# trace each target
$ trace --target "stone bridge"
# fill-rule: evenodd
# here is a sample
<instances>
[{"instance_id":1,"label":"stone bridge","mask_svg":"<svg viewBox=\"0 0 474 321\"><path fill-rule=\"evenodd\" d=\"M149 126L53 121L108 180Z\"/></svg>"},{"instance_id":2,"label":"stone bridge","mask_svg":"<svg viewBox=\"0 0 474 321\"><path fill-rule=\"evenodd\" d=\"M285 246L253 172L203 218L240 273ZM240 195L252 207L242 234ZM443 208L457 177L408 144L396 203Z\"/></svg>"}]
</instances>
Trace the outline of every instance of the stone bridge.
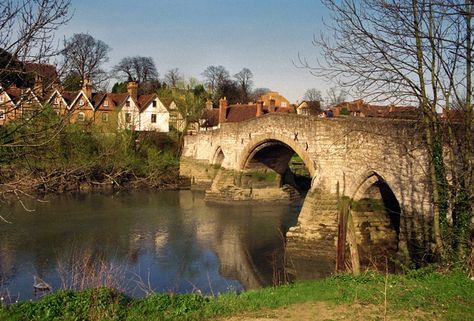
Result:
<instances>
[{"instance_id":1,"label":"stone bridge","mask_svg":"<svg viewBox=\"0 0 474 321\"><path fill-rule=\"evenodd\" d=\"M224 123L217 129L186 137L180 171L182 175L191 177L194 184L207 184L206 198L211 201L291 201L300 195L305 195L297 226L290 229L287 235L287 253L291 262L289 268L301 278L312 276L317 269L323 271L348 268L356 271L365 266L379 266L389 264L393 259L419 261L432 250L431 229L432 214L431 189L428 177L428 156L423 138L422 125L414 121L370 118L337 118L323 119L299 115L271 113L260 117L237 123ZM296 153L303 162L309 174L306 189L298 176L293 173L288 164Z\"/></svg>"}]
</instances>

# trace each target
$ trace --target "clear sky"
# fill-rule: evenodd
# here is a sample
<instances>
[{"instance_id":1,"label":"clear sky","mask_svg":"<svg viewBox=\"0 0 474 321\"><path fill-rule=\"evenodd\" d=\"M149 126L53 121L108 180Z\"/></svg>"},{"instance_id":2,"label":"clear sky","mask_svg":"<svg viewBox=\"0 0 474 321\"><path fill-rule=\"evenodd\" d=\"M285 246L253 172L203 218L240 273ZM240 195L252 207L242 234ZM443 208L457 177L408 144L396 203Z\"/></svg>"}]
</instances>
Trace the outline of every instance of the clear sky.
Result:
<instances>
[{"instance_id":1,"label":"clear sky","mask_svg":"<svg viewBox=\"0 0 474 321\"><path fill-rule=\"evenodd\" d=\"M318 0L134 0L73 0L75 12L69 24L59 30L59 37L69 37L76 33L88 33L97 39L103 40L111 47L110 60L106 68L113 66L123 57L137 55L153 57L161 77L171 68L179 68L186 78L191 77L202 79L201 73L208 65L223 65L233 75L246 66L253 72L255 87L266 87L280 92L292 102L302 98L306 89L313 87L323 90L331 86L324 81L313 76L306 70L296 68L292 62L297 61L299 53L315 61L318 50L312 45L313 35L319 35L322 27L322 20L328 13Z\"/></svg>"}]
</instances>

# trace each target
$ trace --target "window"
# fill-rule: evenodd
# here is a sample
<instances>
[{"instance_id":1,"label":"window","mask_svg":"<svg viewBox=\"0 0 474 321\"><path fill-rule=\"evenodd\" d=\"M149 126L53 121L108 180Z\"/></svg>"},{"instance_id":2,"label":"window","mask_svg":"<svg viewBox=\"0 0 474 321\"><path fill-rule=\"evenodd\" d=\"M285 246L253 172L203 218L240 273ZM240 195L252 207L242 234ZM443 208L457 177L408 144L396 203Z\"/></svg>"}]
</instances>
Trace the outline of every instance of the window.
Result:
<instances>
[{"instance_id":1,"label":"window","mask_svg":"<svg viewBox=\"0 0 474 321\"><path fill-rule=\"evenodd\" d=\"M4 100L4 96L2 95L0 95L0 102L3 102Z\"/></svg>"},{"instance_id":2,"label":"window","mask_svg":"<svg viewBox=\"0 0 474 321\"><path fill-rule=\"evenodd\" d=\"M151 114L151 123L156 123L157 119L157 115L155 114Z\"/></svg>"},{"instance_id":3,"label":"window","mask_svg":"<svg viewBox=\"0 0 474 321\"><path fill-rule=\"evenodd\" d=\"M84 122L85 120L85 114L83 112L79 112L77 115L77 121L80 122Z\"/></svg>"},{"instance_id":4,"label":"window","mask_svg":"<svg viewBox=\"0 0 474 321\"><path fill-rule=\"evenodd\" d=\"M0 109L0 120L4 120L5 118L5 109Z\"/></svg>"},{"instance_id":5,"label":"window","mask_svg":"<svg viewBox=\"0 0 474 321\"><path fill-rule=\"evenodd\" d=\"M83 106L84 104L84 100L82 99L80 99L79 104L79 106Z\"/></svg>"},{"instance_id":6,"label":"window","mask_svg":"<svg viewBox=\"0 0 474 321\"><path fill-rule=\"evenodd\" d=\"M102 116L102 122L108 122L109 118L108 114L107 112L103 112L101 118Z\"/></svg>"},{"instance_id":7,"label":"window","mask_svg":"<svg viewBox=\"0 0 474 321\"><path fill-rule=\"evenodd\" d=\"M109 100L105 100L103 105L104 107L108 107L109 106L108 101Z\"/></svg>"},{"instance_id":8,"label":"window","mask_svg":"<svg viewBox=\"0 0 474 321\"><path fill-rule=\"evenodd\" d=\"M281 107L287 107L287 103L285 102L281 102Z\"/></svg>"},{"instance_id":9,"label":"window","mask_svg":"<svg viewBox=\"0 0 474 321\"><path fill-rule=\"evenodd\" d=\"M152 105L152 107L157 107L157 101L155 100L153 100Z\"/></svg>"},{"instance_id":10,"label":"window","mask_svg":"<svg viewBox=\"0 0 474 321\"><path fill-rule=\"evenodd\" d=\"M127 100L125 105L127 106L125 107L130 107L130 100Z\"/></svg>"},{"instance_id":11,"label":"window","mask_svg":"<svg viewBox=\"0 0 474 321\"><path fill-rule=\"evenodd\" d=\"M127 123L131 123L131 118L132 120L131 113L125 113L125 122Z\"/></svg>"},{"instance_id":12,"label":"window","mask_svg":"<svg viewBox=\"0 0 474 321\"><path fill-rule=\"evenodd\" d=\"M59 105L60 103L60 98L58 97L57 96L54 100L56 105Z\"/></svg>"}]
</instances>

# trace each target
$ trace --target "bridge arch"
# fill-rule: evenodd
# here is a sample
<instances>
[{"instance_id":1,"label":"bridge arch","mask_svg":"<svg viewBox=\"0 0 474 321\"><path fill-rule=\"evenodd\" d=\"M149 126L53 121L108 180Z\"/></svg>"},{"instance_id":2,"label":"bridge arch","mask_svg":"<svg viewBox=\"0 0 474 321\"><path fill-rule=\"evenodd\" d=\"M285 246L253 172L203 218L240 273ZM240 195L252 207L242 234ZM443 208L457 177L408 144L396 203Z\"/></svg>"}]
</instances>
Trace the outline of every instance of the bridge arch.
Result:
<instances>
[{"instance_id":1,"label":"bridge arch","mask_svg":"<svg viewBox=\"0 0 474 321\"><path fill-rule=\"evenodd\" d=\"M255 155L258 151L264 148L272 145L281 144L286 145L290 149L294 151L303 161L310 174L311 178L313 178L316 172L316 165L310 156L306 151L308 145L304 146L299 142L286 136L274 133L270 133L268 134L258 135L252 138L246 145L240 154L238 164L239 170L244 170Z\"/></svg>"},{"instance_id":2,"label":"bridge arch","mask_svg":"<svg viewBox=\"0 0 474 321\"><path fill-rule=\"evenodd\" d=\"M390 261L398 252L400 239L401 209L399 200L389 183L380 175L376 171L372 171L363 176L351 198L348 245L353 265L373 266L381 268L386 267L387 259L391 269L393 265Z\"/></svg>"},{"instance_id":3,"label":"bridge arch","mask_svg":"<svg viewBox=\"0 0 474 321\"><path fill-rule=\"evenodd\" d=\"M212 159L211 157L210 162L212 165L217 165L221 166L225 158L225 155L221 147L219 146L218 146L211 155L212 155Z\"/></svg>"}]
</instances>

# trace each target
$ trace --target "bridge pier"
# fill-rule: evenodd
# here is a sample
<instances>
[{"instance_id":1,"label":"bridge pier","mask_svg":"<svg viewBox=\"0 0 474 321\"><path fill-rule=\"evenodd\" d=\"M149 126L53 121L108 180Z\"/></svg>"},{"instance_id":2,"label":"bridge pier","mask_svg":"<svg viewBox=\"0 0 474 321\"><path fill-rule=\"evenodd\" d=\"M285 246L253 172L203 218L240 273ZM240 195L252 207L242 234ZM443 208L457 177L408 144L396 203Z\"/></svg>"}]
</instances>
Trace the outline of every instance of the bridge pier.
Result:
<instances>
[{"instance_id":1,"label":"bridge pier","mask_svg":"<svg viewBox=\"0 0 474 321\"><path fill-rule=\"evenodd\" d=\"M338 200L337 195L319 190L315 190L307 193L299 218L297 226L290 228L286 236L286 272L299 279L308 279L324 277L334 272L336 262L338 222Z\"/></svg>"}]
</instances>

